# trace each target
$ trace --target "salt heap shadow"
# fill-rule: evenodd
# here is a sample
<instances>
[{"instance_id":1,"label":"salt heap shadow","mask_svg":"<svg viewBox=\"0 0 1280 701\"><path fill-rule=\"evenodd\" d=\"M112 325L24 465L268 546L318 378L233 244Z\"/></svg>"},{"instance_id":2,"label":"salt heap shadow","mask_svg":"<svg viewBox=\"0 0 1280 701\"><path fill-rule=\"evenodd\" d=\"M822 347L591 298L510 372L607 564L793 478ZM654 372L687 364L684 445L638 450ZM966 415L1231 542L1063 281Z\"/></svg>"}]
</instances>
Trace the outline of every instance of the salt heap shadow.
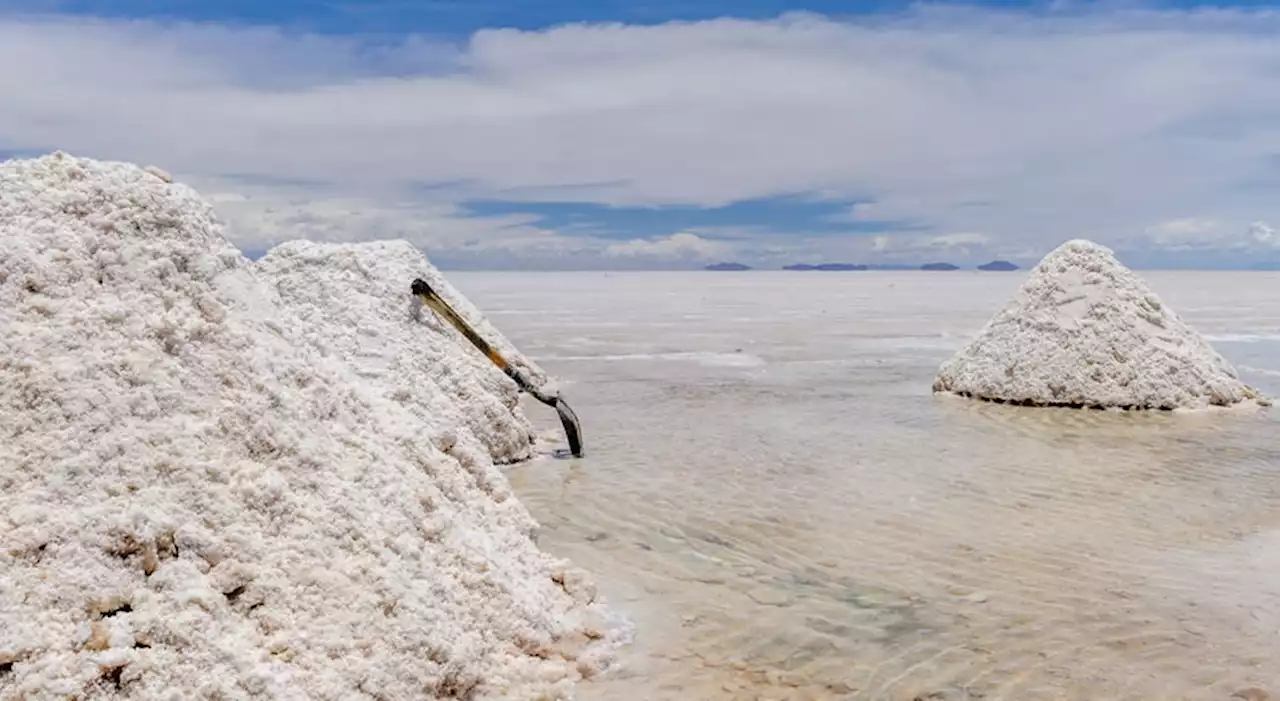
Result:
<instances>
[{"instance_id":1,"label":"salt heap shadow","mask_svg":"<svg viewBox=\"0 0 1280 701\"><path fill-rule=\"evenodd\" d=\"M175 699L568 698L575 681L600 669L619 630L583 575L537 550L530 534L534 524L490 465L465 465L439 442L442 430L473 436L464 460L490 460L474 430L480 415L447 390L423 400L440 410L433 418L367 384L341 354L320 352L314 325L299 319L224 236L209 204L162 172L58 154L0 164L0 649L0 698ZM507 406L504 396L489 396L485 407ZM442 349L440 363L460 362Z\"/></svg>"},{"instance_id":2,"label":"salt heap shadow","mask_svg":"<svg viewBox=\"0 0 1280 701\"><path fill-rule=\"evenodd\" d=\"M1234 368L1179 316L1161 302L1141 278L1121 264L1110 249L1086 240L1070 240L1044 257L1005 308L990 320L971 343L941 366L933 390L992 401L1031 405L1146 410L1191 409L1247 403L1266 405L1269 400L1240 381Z\"/></svg>"}]
</instances>

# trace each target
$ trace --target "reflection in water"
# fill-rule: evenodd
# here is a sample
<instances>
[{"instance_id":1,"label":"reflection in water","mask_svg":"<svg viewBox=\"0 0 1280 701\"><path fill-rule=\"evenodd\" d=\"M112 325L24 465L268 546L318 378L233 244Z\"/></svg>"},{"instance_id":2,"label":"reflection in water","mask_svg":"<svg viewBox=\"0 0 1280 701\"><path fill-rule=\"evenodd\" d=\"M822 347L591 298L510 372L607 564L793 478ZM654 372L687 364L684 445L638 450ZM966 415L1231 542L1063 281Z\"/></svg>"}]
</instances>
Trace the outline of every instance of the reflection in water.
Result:
<instances>
[{"instance_id":1,"label":"reflection in water","mask_svg":"<svg viewBox=\"0 0 1280 701\"><path fill-rule=\"evenodd\" d=\"M543 460L510 471L515 490L543 524L542 546L594 572L610 599L638 623L637 639L617 671L580 689L580 699L1223 699L1252 687L1280 693L1280 442L1275 412L1223 411L1201 414L1127 414L1014 407L935 397L928 392L936 366L978 328L1021 280L1016 276L851 274L845 276L640 274L529 279L520 275L458 275L458 283L527 352L569 381L565 389L583 420L590 453L585 460ZM1280 300L1242 299L1232 276L1165 274L1150 279L1165 300L1198 327L1223 336L1259 338L1280 328ZM1280 371L1280 343L1217 344L1231 360L1262 370ZM1245 378L1276 395L1275 377L1258 372ZM556 441L554 418L530 408ZM1227 309L1232 317L1200 318L1197 309ZM752 362L706 362L741 353ZM1272 278L1249 289L1277 289Z\"/></svg>"}]
</instances>

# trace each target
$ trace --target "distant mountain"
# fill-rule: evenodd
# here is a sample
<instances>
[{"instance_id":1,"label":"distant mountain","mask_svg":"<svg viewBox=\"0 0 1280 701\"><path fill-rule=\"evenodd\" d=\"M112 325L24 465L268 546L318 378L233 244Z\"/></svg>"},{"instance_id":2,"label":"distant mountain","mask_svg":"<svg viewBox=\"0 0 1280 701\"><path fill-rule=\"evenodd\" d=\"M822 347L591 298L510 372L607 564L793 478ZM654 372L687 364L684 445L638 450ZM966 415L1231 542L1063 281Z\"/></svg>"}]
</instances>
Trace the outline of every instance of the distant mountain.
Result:
<instances>
[{"instance_id":1,"label":"distant mountain","mask_svg":"<svg viewBox=\"0 0 1280 701\"><path fill-rule=\"evenodd\" d=\"M919 270L930 271L951 271L960 270L959 266L945 262L937 262L935 263L928 263L920 266Z\"/></svg>"},{"instance_id":2,"label":"distant mountain","mask_svg":"<svg viewBox=\"0 0 1280 701\"><path fill-rule=\"evenodd\" d=\"M735 262L722 262L704 266L704 270L711 271L745 271L752 270L751 266Z\"/></svg>"},{"instance_id":3,"label":"distant mountain","mask_svg":"<svg viewBox=\"0 0 1280 701\"><path fill-rule=\"evenodd\" d=\"M1252 266L1251 269L1257 271L1280 271L1280 261L1265 261L1267 262L1258 263Z\"/></svg>"},{"instance_id":4,"label":"distant mountain","mask_svg":"<svg viewBox=\"0 0 1280 701\"><path fill-rule=\"evenodd\" d=\"M868 270L877 271L901 271L916 270L917 266L906 264L869 264L864 267Z\"/></svg>"},{"instance_id":5,"label":"distant mountain","mask_svg":"<svg viewBox=\"0 0 1280 701\"><path fill-rule=\"evenodd\" d=\"M783 270L796 271L864 271L868 269L868 266L864 265L841 263L823 263L818 265L803 264L799 264L784 266Z\"/></svg>"},{"instance_id":6,"label":"distant mountain","mask_svg":"<svg viewBox=\"0 0 1280 701\"><path fill-rule=\"evenodd\" d=\"M1018 266L1010 262L1002 260L996 260L979 266L978 266L977 270L986 271L1010 271L1019 270Z\"/></svg>"}]
</instances>

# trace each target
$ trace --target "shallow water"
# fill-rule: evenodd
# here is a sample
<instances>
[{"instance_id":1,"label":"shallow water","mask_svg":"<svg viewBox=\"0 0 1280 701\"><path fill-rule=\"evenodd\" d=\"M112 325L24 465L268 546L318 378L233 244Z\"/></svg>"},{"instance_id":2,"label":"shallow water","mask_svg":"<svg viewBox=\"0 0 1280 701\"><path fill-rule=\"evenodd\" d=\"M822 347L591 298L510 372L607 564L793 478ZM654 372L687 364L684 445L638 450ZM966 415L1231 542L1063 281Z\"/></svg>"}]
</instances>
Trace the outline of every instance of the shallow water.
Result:
<instances>
[{"instance_id":1,"label":"shallow water","mask_svg":"<svg viewBox=\"0 0 1280 701\"><path fill-rule=\"evenodd\" d=\"M542 546L593 572L606 595L638 624L637 638L610 676L580 688L580 699L798 699L1226 699L1252 688L1280 692L1280 410L1146 415L1020 408L931 396L935 368L1000 307L1024 277L1022 273L469 273L450 277L517 345L557 375L584 425L588 454L584 460L543 460L510 471L515 490L544 526ZM1280 274L1164 273L1145 275L1164 300L1213 341L1251 384L1280 396ZM528 413L555 436L555 414L531 404Z\"/></svg>"}]
</instances>

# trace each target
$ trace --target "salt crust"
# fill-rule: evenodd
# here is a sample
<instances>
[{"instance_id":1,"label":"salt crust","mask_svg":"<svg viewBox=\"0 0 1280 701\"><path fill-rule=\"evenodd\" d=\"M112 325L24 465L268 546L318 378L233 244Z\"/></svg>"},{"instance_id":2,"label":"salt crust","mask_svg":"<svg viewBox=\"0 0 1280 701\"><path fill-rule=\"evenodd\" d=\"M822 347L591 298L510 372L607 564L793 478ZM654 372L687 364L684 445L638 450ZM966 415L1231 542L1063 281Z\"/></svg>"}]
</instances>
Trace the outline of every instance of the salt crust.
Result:
<instances>
[{"instance_id":1,"label":"salt crust","mask_svg":"<svg viewBox=\"0 0 1280 701\"><path fill-rule=\"evenodd\" d=\"M1159 409L1190 409L1251 403L1265 404L1270 402L1238 379L1235 369L1196 332L1161 301L1139 277L1120 263L1109 248L1084 240L1070 240L1044 257L1006 307L986 324L974 341L942 365L934 384L934 392L949 392L988 400L1038 405L1061 405L1101 408Z\"/></svg>"},{"instance_id":2,"label":"salt crust","mask_svg":"<svg viewBox=\"0 0 1280 701\"><path fill-rule=\"evenodd\" d=\"M616 625L582 574L538 551L530 535L533 521L488 465L479 441L438 446L441 428L461 415L455 395L421 389L423 405L386 396L381 383L366 383L340 354L320 353L314 326L298 319L224 237L210 207L188 188L131 165L58 155L0 163L0 699L571 699L573 683L603 665ZM424 419L416 412L426 405L456 409Z\"/></svg>"},{"instance_id":3,"label":"salt crust","mask_svg":"<svg viewBox=\"0 0 1280 701\"><path fill-rule=\"evenodd\" d=\"M276 246L253 265L261 278L273 284L288 308L307 326L306 338L324 354L337 355L351 363L367 384L380 383L386 396L409 405L415 413L432 425L438 444L448 449L459 440L477 438L494 461L505 463L530 458L534 431L521 411L517 386L453 328L422 308L410 294L408 283L418 276L424 279L462 315L496 347L503 348L505 357L536 380L546 375L512 346L470 303L451 286L416 248L404 241L383 241L355 244L331 244L297 241ZM488 484L503 482L482 477Z\"/></svg>"}]
</instances>

